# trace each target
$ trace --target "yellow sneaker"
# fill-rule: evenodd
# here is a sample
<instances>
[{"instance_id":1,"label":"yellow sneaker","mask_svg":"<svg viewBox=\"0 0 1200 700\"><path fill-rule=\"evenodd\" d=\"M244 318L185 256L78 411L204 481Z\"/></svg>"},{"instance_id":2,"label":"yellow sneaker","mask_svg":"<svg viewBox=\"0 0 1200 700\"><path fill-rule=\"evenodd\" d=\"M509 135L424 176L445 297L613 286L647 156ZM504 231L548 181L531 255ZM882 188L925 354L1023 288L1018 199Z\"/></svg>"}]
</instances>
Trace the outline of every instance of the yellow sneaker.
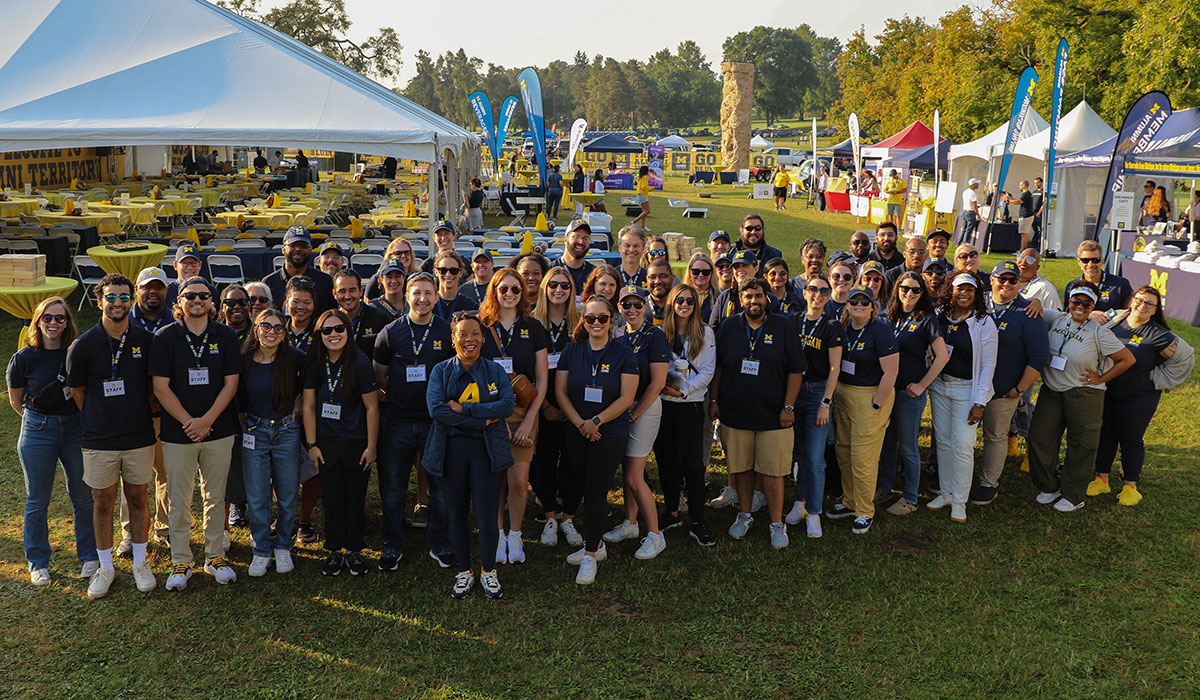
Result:
<instances>
[{"instance_id":1,"label":"yellow sneaker","mask_svg":"<svg viewBox=\"0 0 1200 700\"><path fill-rule=\"evenodd\" d=\"M1026 453L1023 460L1020 466L1020 471L1027 473L1030 471L1028 451Z\"/></svg>"},{"instance_id":2,"label":"yellow sneaker","mask_svg":"<svg viewBox=\"0 0 1200 700\"><path fill-rule=\"evenodd\" d=\"M1111 487L1107 481L1097 477L1090 482L1086 492L1087 496L1096 496L1111 493Z\"/></svg>"},{"instance_id":3,"label":"yellow sneaker","mask_svg":"<svg viewBox=\"0 0 1200 700\"><path fill-rule=\"evenodd\" d=\"M1139 503L1143 497L1139 490L1129 485L1125 485L1122 489L1118 496L1118 501L1119 505L1124 506L1131 507Z\"/></svg>"},{"instance_id":4,"label":"yellow sneaker","mask_svg":"<svg viewBox=\"0 0 1200 700\"><path fill-rule=\"evenodd\" d=\"M1020 456L1020 452L1018 442L1018 438L1015 434L1008 437L1007 454L1009 458Z\"/></svg>"}]
</instances>

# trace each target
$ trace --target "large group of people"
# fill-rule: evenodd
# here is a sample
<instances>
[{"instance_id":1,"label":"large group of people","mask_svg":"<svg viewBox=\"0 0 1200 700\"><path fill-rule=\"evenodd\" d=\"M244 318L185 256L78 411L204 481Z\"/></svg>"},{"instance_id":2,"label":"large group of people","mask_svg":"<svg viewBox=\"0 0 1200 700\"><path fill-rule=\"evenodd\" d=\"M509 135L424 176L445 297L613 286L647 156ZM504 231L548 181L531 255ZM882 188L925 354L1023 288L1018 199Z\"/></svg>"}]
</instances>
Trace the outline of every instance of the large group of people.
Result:
<instances>
[{"instance_id":1,"label":"large group of people","mask_svg":"<svg viewBox=\"0 0 1200 700\"><path fill-rule=\"evenodd\" d=\"M612 544L641 539L633 556L650 560L666 550L670 531L683 526L700 547L715 544L711 509L735 506L728 537L749 538L757 514L774 549L789 547L789 524L820 538L823 520L852 519L851 533L868 534L879 506L898 518L917 512L925 474L926 508L965 522L968 506L994 502L1006 458L1018 456L1016 436L1026 435L1028 469L1038 502L1066 513L1113 489L1109 482L1118 448L1122 470L1118 504L1132 506L1142 499L1143 438L1163 392L1187 379L1193 351L1169 329L1160 293L1103 271L1094 242L1079 246L1080 275L1060 299L1032 249L981 273L978 251L939 231L898 244L895 223L880 223L874 239L856 231L843 251L814 238L800 244L797 275L767 239L763 217L749 213L735 236L716 230L676 279L661 242L633 224L617 232L618 267L585 261L591 230L582 220L568 225L560 259L527 252L501 268L481 249L468 261L453 249L453 227L439 223L434 234L450 241L419 266L408 243L398 237L372 279L334 264L321 271L305 230L286 232L283 268L260 282L216 288L202 276L196 249L184 243L175 252L176 283L152 267L133 280L111 273L94 286L101 321L79 334L66 301L55 296L40 303L26 342L7 367L10 403L23 421L17 449L25 476L24 546L33 585L50 583L47 510L55 472L61 463L73 509L76 547L91 598L105 597L117 577L113 555L130 555L136 589L151 592L159 583L146 558L150 540L170 549L165 589L181 591L199 568L224 585L238 578L229 556L229 523L246 521L252 542L249 577L292 572L295 542L316 542L313 508L322 505L326 576L366 574L368 548L379 553L376 570L395 571L410 548L405 528L425 528L431 559L454 574L451 595L503 596L497 566L524 563L530 542L553 548L565 538L579 585L592 583ZM728 467L728 486L709 502L706 472L718 438ZM196 481L203 501L203 567L196 567L190 533ZM610 523L608 499L619 468L624 518ZM931 449L924 469L918 440L927 403L931 409ZM377 468L381 513L367 512L370 472ZM531 484L541 535L525 530ZM368 542L366 522L380 519L380 542ZM114 537L113 510L122 502L122 539ZM470 553L472 515L479 549L477 568ZM651 454L659 468L656 480L646 474ZM982 430L983 452L978 468L974 448ZM407 499L414 470L416 501Z\"/></svg>"}]
</instances>

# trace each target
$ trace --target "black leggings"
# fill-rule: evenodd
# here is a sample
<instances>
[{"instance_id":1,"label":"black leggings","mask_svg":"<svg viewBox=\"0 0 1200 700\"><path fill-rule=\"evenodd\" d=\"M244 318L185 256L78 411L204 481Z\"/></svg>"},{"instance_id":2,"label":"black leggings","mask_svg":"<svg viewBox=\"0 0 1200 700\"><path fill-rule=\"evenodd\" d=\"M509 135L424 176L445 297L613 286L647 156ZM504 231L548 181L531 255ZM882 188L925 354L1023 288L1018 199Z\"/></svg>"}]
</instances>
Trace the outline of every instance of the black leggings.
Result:
<instances>
[{"instance_id":1,"label":"black leggings","mask_svg":"<svg viewBox=\"0 0 1200 700\"><path fill-rule=\"evenodd\" d=\"M566 453L564 449L564 436L567 431L577 432L567 421L548 421L543 418L539 426L536 450L531 463L531 475L532 487L544 513L561 511L568 516L573 516L581 500L580 489L566 464ZM561 509L559 503L561 497Z\"/></svg>"},{"instance_id":2,"label":"black leggings","mask_svg":"<svg viewBox=\"0 0 1200 700\"><path fill-rule=\"evenodd\" d=\"M447 437L441 482L446 504L451 547L460 572L470 570L468 523L468 497L472 504L476 521L483 571L495 570L495 558L499 535L497 528L493 526L497 519L500 489L504 478L504 472L493 472L485 443L482 438L457 435Z\"/></svg>"},{"instance_id":3,"label":"black leggings","mask_svg":"<svg viewBox=\"0 0 1200 700\"><path fill-rule=\"evenodd\" d=\"M365 501L370 472L362 468L359 461L367 445L367 440L339 440L319 437L318 442L324 461L320 468L322 490L321 495L325 518L325 546L327 550L339 551L343 548L352 552L361 551L365 545Z\"/></svg>"},{"instance_id":4,"label":"black leggings","mask_svg":"<svg viewBox=\"0 0 1200 700\"><path fill-rule=\"evenodd\" d=\"M1096 472L1102 474L1109 475L1119 446L1121 454L1123 480L1135 482L1139 481L1145 457L1144 434L1157 408L1161 395L1161 391L1146 391L1125 395L1116 395L1109 389L1105 394L1103 418L1096 458Z\"/></svg>"},{"instance_id":5,"label":"black leggings","mask_svg":"<svg viewBox=\"0 0 1200 700\"><path fill-rule=\"evenodd\" d=\"M702 524L704 519L704 466L702 452L703 433L708 424L704 413L703 402L677 402L663 400L662 405L662 415L659 430L655 440L654 449L660 473L666 511L672 513L679 511L680 493L680 484L686 480L687 501L691 523Z\"/></svg>"},{"instance_id":6,"label":"black leggings","mask_svg":"<svg viewBox=\"0 0 1200 700\"><path fill-rule=\"evenodd\" d=\"M590 442L575 430L566 430L564 440L568 461L577 482L583 485L583 495L586 506L584 522L585 551L596 551L600 544L602 534L606 530L609 513L607 498L615 474L624 457L629 437L604 437L594 442Z\"/></svg>"}]
</instances>

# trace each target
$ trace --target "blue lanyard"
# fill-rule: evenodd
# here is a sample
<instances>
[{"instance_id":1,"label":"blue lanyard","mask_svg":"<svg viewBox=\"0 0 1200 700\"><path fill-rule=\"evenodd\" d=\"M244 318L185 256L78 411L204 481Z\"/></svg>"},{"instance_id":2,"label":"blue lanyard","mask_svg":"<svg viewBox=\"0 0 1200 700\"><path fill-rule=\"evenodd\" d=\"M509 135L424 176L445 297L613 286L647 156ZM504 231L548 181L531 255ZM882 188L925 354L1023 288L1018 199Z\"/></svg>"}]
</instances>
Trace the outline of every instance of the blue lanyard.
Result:
<instances>
[{"instance_id":1,"label":"blue lanyard","mask_svg":"<svg viewBox=\"0 0 1200 700\"><path fill-rule=\"evenodd\" d=\"M1071 324L1069 320L1065 327L1063 338L1060 344L1060 346L1056 354L1061 357L1064 346L1068 339L1080 337L1079 334L1086 323L1086 321L1080 323L1079 327L1073 334L1071 331Z\"/></svg>"},{"instance_id":2,"label":"blue lanyard","mask_svg":"<svg viewBox=\"0 0 1200 700\"><path fill-rule=\"evenodd\" d=\"M562 342L563 338L567 331L567 322L565 316L563 320L558 326L551 325L553 332L551 339L551 346L556 351L561 351L564 346Z\"/></svg>"},{"instance_id":3,"label":"blue lanyard","mask_svg":"<svg viewBox=\"0 0 1200 700\"><path fill-rule=\"evenodd\" d=\"M207 329L204 334L200 337L200 341L198 349L192 342L190 334L187 337L187 343L196 361L196 367L201 367L203 364L203 360L204 350L207 344Z\"/></svg>"},{"instance_id":4,"label":"blue lanyard","mask_svg":"<svg viewBox=\"0 0 1200 700\"><path fill-rule=\"evenodd\" d=\"M502 344L499 348L501 357L508 357L508 349L511 343L513 333L516 329L517 324L515 321L512 330L506 330L498 320L495 325Z\"/></svg>"},{"instance_id":5,"label":"blue lanyard","mask_svg":"<svg viewBox=\"0 0 1200 700\"><path fill-rule=\"evenodd\" d=\"M419 362L419 356L425 344L432 327L432 323L424 327L424 332L421 339L420 344L417 343L413 326L410 321L410 339L412 346L414 362Z\"/></svg>"},{"instance_id":6,"label":"blue lanyard","mask_svg":"<svg viewBox=\"0 0 1200 700\"><path fill-rule=\"evenodd\" d=\"M642 326L636 334L625 333L626 342L632 349L635 354L638 354L643 346L643 342L650 328L653 327L650 323L643 322Z\"/></svg>"},{"instance_id":7,"label":"blue lanyard","mask_svg":"<svg viewBox=\"0 0 1200 700\"><path fill-rule=\"evenodd\" d=\"M291 324L289 318L288 331L294 346L303 352L307 352L308 348L310 347L312 338L313 325L310 321L309 327L299 334L294 333L291 329Z\"/></svg>"},{"instance_id":8,"label":"blue lanyard","mask_svg":"<svg viewBox=\"0 0 1200 700\"><path fill-rule=\"evenodd\" d=\"M444 314L442 313L443 305L443 300L440 296L437 303L438 316L448 321L456 309L458 302L458 298L457 294L450 304L450 308Z\"/></svg>"},{"instance_id":9,"label":"blue lanyard","mask_svg":"<svg viewBox=\"0 0 1200 700\"><path fill-rule=\"evenodd\" d=\"M998 325L1000 322L1010 309L1012 302L1009 303L1002 306L998 305L993 302L989 302L992 308L992 312Z\"/></svg>"},{"instance_id":10,"label":"blue lanyard","mask_svg":"<svg viewBox=\"0 0 1200 700\"><path fill-rule=\"evenodd\" d=\"M911 314L907 314L897 322L894 328L894 336L897 337L902 333L905 326L908 325L911 320Z\"/></svg>"},{"instance_id":11,"label":"blue lanyard","mask_svg":"<svg viewBox=\"0 0 1200 700\"><path fill-rule=\"evenodd\" d=\"M592 386L598 386L598 374L600 365L595 356L595 352L591 347L590 342L585 340L586 345L588 352L588 360L591 367ZM599 358L601 361L608 347L607 341L605 345L599 352Z\"/></svg>"},{"instance_id":12,"label":"blue lanyard","mask_svg":"<svg viewBox=\"0 0 1200 700\"><path fill-rule=\"evenodd\" d=\"M332 364L326 359L325 368L326 380L331 400L336 394L337 389L340 385L341 375L345 364L339 363L336 375L332 374Z\"/></svg>"},{"instance_id":13,"label":"blue lanyard","mask_svg":"<svg viewBox=\"0 0 1200 700\"><path fill-rule=\"evenodd\" d=\"M116 352L112 351L112 337L106 333L106 337L108 341L111 358L111 378L116 378L117 376L119 361L123 352L127 336L128 330L122 334Z\"/></svg>"},{"instance_id":14,"label":"blue lanyard","mask_svg":"<svg viewBox=\"0 0 1200 700\"><path fill-rule=\"evenodd\" d=\"M645 272L645 270L641 268L631 276L626 274L624 270L619 268L619 270L623 282L623 286L644 286L643 279Z\"/></svg>"},{"instance_id":15,"label":"blue lanyard","mask_svg":"<svg viewBox=\"0 0 1200 700\"><path fill-rule=\"evenodd\" d=\"M871 321L869 320L858 332L858 333L853 342L849 344L847 350L853 350L854 346L858 344L862 336L866 329L870 325Z\"/></svg>"},{"instance_id":16,"label":"blue lanyard","mask_svg":"<svg viewBox=\"0 0 1200 700\"><path fill-rule=\"evenodd\" d=\"M806 317L802 319L801 335L805 342L805 345L808 345L808 341L813 337L813 333L819 329L822 322L826 318L824 315L820 315L813 321L813 325L810 330L809 321Z\"/></svg>"},{"instance_id":17,"label":"blue lanyard","mask_svg":"<svg viewBox=\"0 0 1200 700\"><path fill-rule=\"evenodd\" d=\"M749 348L749 352L748 355L750 359L754 358L756 346L759 340L760 340L765 328L765 321L756 331L752 331L747 321L746 326L746 331Z\"/></svg>"}]
</instances>

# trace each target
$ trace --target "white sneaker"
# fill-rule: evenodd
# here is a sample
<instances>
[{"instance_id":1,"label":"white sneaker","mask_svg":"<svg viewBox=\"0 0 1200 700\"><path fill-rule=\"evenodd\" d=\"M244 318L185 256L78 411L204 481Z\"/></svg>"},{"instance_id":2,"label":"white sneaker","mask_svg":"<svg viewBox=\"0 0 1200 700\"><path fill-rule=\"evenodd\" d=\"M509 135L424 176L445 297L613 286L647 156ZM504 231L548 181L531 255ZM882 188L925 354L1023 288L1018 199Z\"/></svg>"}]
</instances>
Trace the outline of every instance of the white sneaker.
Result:
<instances>
[{"instance_id":1,"label":"white sneaker","mask_svg":"<svg viewBox=\"0 0 1200 700\"><path fill-rule=\"evenodd\" d=\"M766 497L764 493L760 491L755 491L752 498L751 511L753 513L758 511L766 506Z\"/></svg>"},{"instance_id":2,"label":"white sneaker","mask_svg":"<svg viewBox=\"0 0 1200 700\"><path fill-rule=\"evenodd\" d=\"M579 585L589 585L593 583L595 579L597 571L597 561L594 557L588 556L584 556L580 563L578 572L574 582Z\"/></svg>"},{"instance_id":3,"label":"white sneaker","mask_svg":"<svg viewBox=\"0 0 1200 700\"><path fill-rule=\"evenodd\" d=\"M559 528L557 520L551 518L547 520L540 538L540 543L545 546L557 546L559 538L558 532Z\"/></svg>"},{"instance_id":4,"label":"white sneaker","mask_svg":"<svg viewBox=\"0 0 1200 700\"><path fill-rule=\"evenodd\" d=\"M576 528L573 519L564 519L559 525L560 530L565 537L568 545L575 547L583 546L584 540Z\"/></svg>"},{"instance_id":5,"label":"white sneaker","mask_svg":"<svg viewBox=\"0 0 1200 700\"><path fill-rule=\"evenodd\" d=\"M771 523L769 526L771 546L775 549L785 549L790 543L787 531L787 525L784 523Z\"/></svg>"},{"instance_id":6,"label":"white sneaker","mask_svg":"<svg viewBox=\"0 0 1200 700\"><path fill-rule=\"evenodd\" d=\"M723 508L729 506L736 506L738 503L738 498L736 490L730 486L725 486L717 497L711 500L709 506L715 508Z\"/></svg>"},{"instance_id":7,"label":"white sneaker","mask_svg":"<svg viewBox=\"0 0 1200 700\"><path fill-rule=\"evenodd\" d=\"M640 532L639 526L626 520L622 520L618 526L602 535L603 540L610 543L616 543L627 540L639 538Z\"/></svg>"},{"instance_id":8,"label":"white sneaker","mask_svg":"<svg viewBox=\"0 0 1200 700\"><path fill-rule=\"evenodd\" d=\"M236 581L236 573L231 564L225 557L219 557L205 561L204 570L208 573L213 576L217 583L222 585L234 582Z\"/></svg>"},{"instance_id":9,"label":"white sneaker","mask_svg":"<svg viewBox=\"0 0 1200 700\"><path fill-rule=\"evenodd\" d=\"M290 550L286 549L274 549L274 555L276 564L275 565L276 572L280 574L288 573L294 570L294 564L292 559Z\"/></svg>"},{"instance_id":10,"label":"white sneaker","mask_svg":"<svg viewBox=\"0 0 1200 700\"><path fill-rule=\"evenodd\" d=\"M116 575L115 569L111 569L101 566L91 578L88 587L88 597L92 599L98 599L104 597L108 592L111 585L115 579Z\"/></svg>"},{"instance_id":11,"label":"white sneaker","mask_svg":"<svg viewBox=\"0 0 1200 700\"><path fill-rule=\"evenodd\" d=\"M174 564L166 582L165 587L167 591L181 591L186 589L188 581L193 573L193 567L189 564L180 563Z\"/></svg>"},{"instance_id":12,"label":"white sneaker","mask_svg":"<svg viewBox=\"0 0 1200 700\"><path fill-rule=\"evenodd\" d=\"M682 516L689 513L689 509L685 499L681 497L678 507L678 514Z\"/></svg>"},{"instance_id":13,"label":"white sneaker","mask_svg":"<svg viewBox=\"0 0 1200 700\"><path fill-rule=\"evenodd\" d=\"M113 554L114 557L129 557L132 553L132 542L130 538L123 538L114 549Z\"/></svg>"},{"instance_id":14,"label":"white sneaker","mask_svg":"<svg viewBox=\"0 0 1200 700\"><path fill-rule=\"evenodd\" d=\"M508 539L505 531L500 530L499 533L498 541L495 558L496 564L508 564Z\"/></svg>"},{"instance_id":15,"label":"white sneaker","mask_svg":"<svg viewBox=\"0 0 1200 700\"><path fill-rule=\"evenodd\" d=\"M950 517L952 521L959 522L961 523L966 521L967 517L966 512L966 503L951 503L951 513Z\"/></svg>"},{"instance_id":16,"label":"white sneaker","mask_svg":"<svg viewBox=\"0 0 1200 700\"><path fill-rule=\"evenodd\" d=\"M567 556L567 563L571 565L579 565L585 557L585 549L580 549ZM605 560L607 556L606 544L602 542L594 556L595 561L601 561Z\"/></svg>"},{"instance_id":17,"label":"white sneaker","mask_svg":"<svg viewBox=\"0 0 1200 700\"><path fill-rule=\"evenodd\" d=\"M265 575L269 566L270 560L269 556L254 555L251 563L248 569L248 575L251 577L260 577Z\"/></svg>"},{"instance_id":18,"label":"white sneaker","mask_svg":"<svg viewBox=\"0 0 1200 700\"><path fill-rule=\"evenodd\" d=\"M802 520L806 518L808 514L805 507L805 504L797 500L790 511L785 517L785 522L789 525L798 525Z\"/></svg>"},{"instance_id":19,"label":"white sneaker","mask_svg":"<svg viewBox=\"0 0 1200 700\"><path fill-rule=\"evenodd\" d=\"M133 576L137 590L144 593L150 592L156 589L157 583L156 579L148 563L144 562L140 565L134 566L132 570Z\"/></svg>"},{"instance_id":20,"label":"white sneaker","mask_svg":"<svg viewBox=\"0 0 1200 700\"><path fill-rule=\"evenodd\" d=\"M1055 502L1053 506L1056 511L1061 512L1071 512L1083 508L1086 502L1087 501L1082 501L1078 504L1074 504L1064 497Z\"/></svg>"},{"instance_id":21,"label":"white sneaker","mask_svg":"<svg viewBox=\"0 0 1200 700\"><path fill-rule=\"evenodd\" d=\"M1054 503L1061 498L1061 493L1057 491L1053 492L1040 492L1036 498L1037 503L1044 505L1049 505Z\"/></svg>"},{"instance_id":22,"label":"white sneaker","mask_svg":"<svg viewBox=\"0 0 1200 700\"><path fill-rule=\"evenodd\" d=\"M931 510L939 510L951 504L951 499L948 494L942 493L926 504L926 507Z\"/></svg>"},{"instance_id":23,"label":"white sneaker","mask_svg":"<svg viewBox=\"0 0 1200 700\"><path fill-rule=\"evenodd\" d=\"M229 531L225 530L223 533L223 540L222 545L224 553L228 553L231 547L231 536Z\"/></svg>"},{"instance_id":24,"label":"white sneaker","mask_svg":"<svg viewBox=\"0 0 1200 700\"><path fill-rule=\"evenodd\" d=\"M37 587L44 587L49 585L51 581L49 570L46 568L35 568L30 570L30 578L31 584Z\"/></svg>"},{"instance_id":25,"label":"white sneaker","mask_svg":"<svg viewBox=\"0 0 1200 700\"><path fill-rule=\"evenodd\" d=\"M805 516L805 520L807 531L807 536L810 538L820 538L823 533L819 514L808 514Z\"/></svg>"},{"instance_id":26,"label":"white sneaker","mask_svg":"<svg viewBox=\"0 0 1200 700\"><path fill-rule=\"evenodd\" d=\"M523 563L526 559L523 547L523 542L521 538L521 533L517 531L509 531L507 536L508 540L508 563L512 564Z\"/></svg>"},{"instance_id":27,"label":"white sneaker","mask_svg":"<svg viewBox=\"0 0 1200 700\"><path fill-rule=\"evenodd\" d=\"M642 541L641 545L635 553L635 558L642 560L647 560L655 558L658 554L665 550L667 544L664 536L660 533L650 532Z\"/></svg>"},{"instance_id":28,"label":"white sneaker","mask_svg":"<svg viewBox=\"0 0 1200 700\"><path fill-rule=\"evenodd\" d=\"M90 560L83 563L81 569L80 578L86 579L90 579L94 574L100 565L98 560Z\"/></svg>"}]
</instances>

